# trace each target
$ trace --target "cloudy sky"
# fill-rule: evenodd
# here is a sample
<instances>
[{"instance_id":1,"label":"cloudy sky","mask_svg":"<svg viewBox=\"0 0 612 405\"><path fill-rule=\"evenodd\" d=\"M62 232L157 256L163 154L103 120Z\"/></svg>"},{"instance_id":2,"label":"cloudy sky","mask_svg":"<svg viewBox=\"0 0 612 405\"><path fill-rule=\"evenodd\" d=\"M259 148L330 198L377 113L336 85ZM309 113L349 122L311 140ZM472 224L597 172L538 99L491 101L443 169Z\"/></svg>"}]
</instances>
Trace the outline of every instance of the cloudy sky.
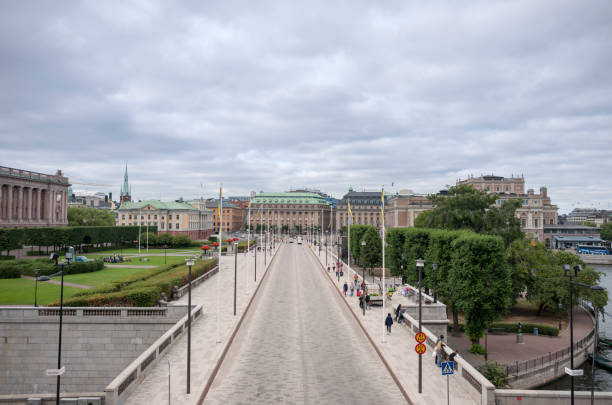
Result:
<instances>
[{"instance_id":1,"label":"cloudy sky","mask_svg":"<svg viewBox=\"0 0 612 405\"><path fill-rule=\"evenodd\" d=\"M118 195L126 161L135 199L212 196L223 182L225 194L238 195L254 190L279 191L301 187L318 188L339 197L348 189L405 188L424 193L436 191L470 174L524 175L529 188L545 185L563 213L575 206L612 207L612 1L472 1L468 7L457 1L341 1L276 2L23 1L0 1L0 165L45 172L61 169L74 181L110 184L99 189Z\"/></svg>"}]
</instances>

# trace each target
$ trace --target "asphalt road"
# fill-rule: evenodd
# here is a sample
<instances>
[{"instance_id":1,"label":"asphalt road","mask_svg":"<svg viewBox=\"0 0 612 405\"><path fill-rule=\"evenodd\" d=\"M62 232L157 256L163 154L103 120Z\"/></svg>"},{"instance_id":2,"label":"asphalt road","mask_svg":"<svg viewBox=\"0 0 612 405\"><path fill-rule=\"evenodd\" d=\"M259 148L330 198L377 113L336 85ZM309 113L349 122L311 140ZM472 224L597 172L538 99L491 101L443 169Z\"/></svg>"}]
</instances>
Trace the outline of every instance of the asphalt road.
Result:
<instances>
[{"instance_id":1,"label":"asphalt road","mask_svg":"<svg viewBox=\"0 0 612 405\"><path fill-rule=\"evenodd\" d=\"M304 245L286 244L281 250L239 332L206 399L205 404L303 403L312 404L398 404L406 402L393 380L343 303Z\"/></svg>"}]
</instances>

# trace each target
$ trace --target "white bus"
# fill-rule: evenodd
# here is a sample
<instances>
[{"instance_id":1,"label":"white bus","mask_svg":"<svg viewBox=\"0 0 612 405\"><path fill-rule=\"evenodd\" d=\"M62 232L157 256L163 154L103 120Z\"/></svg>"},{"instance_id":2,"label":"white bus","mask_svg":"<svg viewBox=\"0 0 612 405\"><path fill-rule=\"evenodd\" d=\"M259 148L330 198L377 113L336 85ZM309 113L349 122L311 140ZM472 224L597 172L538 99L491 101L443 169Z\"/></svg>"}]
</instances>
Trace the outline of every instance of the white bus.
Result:
<instances>
[{"instance_id":1,"label":"white bus","mask_svg":"<svg viewBox=\"0 0 612 405\"><path fill-rule=\"evenodd\" d=\"M302 244L302 238L303 237L299 236L297 238L297 244Z\"/></svg>"}]
</instances>

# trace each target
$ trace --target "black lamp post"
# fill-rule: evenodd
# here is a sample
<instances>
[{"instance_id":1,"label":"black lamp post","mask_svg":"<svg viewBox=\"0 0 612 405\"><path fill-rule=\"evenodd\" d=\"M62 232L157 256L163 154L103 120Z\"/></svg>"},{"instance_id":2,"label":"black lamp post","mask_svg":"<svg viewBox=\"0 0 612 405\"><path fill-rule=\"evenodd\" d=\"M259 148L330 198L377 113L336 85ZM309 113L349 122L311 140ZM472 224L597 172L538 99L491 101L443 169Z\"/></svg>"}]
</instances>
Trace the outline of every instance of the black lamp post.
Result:
<instances>
[{"instance_id":1,"label":"black lamp post","mask_svg":"<svg viewBox=\"0 0 612 405\"><path fill-rule=\"evenodd\" d=\"M61 364L62 337L63 319L63 300L64 278L64 268L67 264L69 266L71 261L73 260L73 254L74 250L72 247L68 247L68 251L66 253L66 263L57 264L58 255L53 255L56 262L56 266L58 266L62 269L60 271L50 276L50 278L61 274L60 301L59 321L58 352L58 356L57 367L58 373L57 377L56 400L56 405L60 405L60 394Z\"/></svg>"},{"instance_id":2,"label":"black lamp post","mask_svg":"<svg viewBox=\"0 0 612 405\"><path fill-rule=\"evenodd\" d=\"M256 264L257 260L257 247L258 249L257 243L255 243L254 252L254 282L257 282L257 275L256 271L257 269ZM255 238L256 240L256 236L255 234Z\"/></svg>"},{"instance_id":3,"label":"black lamp post","mask_svg":"<svg viewBox=\"0 0 612 405\"><path fill-rule=\"evenodd\" d=\"M363 316L365 316L366 312L366 290L365 271L365 267L362 267L363 289L362 288L363 304ZM361 243L361 245L364 249L367 244L367 243L364 239Z\"/></svg>"},{"instance_id":4,"label":"black lamp post","mask_svg":"<svg viewBox=\"0 0 612 405\"><path fill-rule=\"evenodd\" d=\"M421 286L422 280L422 270L424 266L424 259L417 259L416 264L418 271L418 303L419 301L418 310L418 329L420 333L422 330L422 299L421 294L422 284ZM419 355L418 380L418 393L422 393L422 355Z\"/></svg>"},{"instance_id":5,"label":"black lamp post","mask_svg":"<svg viewBox=\"0 0 612 405\"><path fill-rule=\"evenodd\" d=\"M433 263L432 268L433 266L434 278L434 303L437 303L437 271L438 265L435 263Z\"/></svg>"},{"instance_id":6,"label":"black lamp post","mask_svg":"<svg viewBox=\"0 0 612 405\"><path fill-rule=\"evenodd\" d=\"M188 323L187 321L188 329L187 356L187 394L191 393L190 392L190 370L191 348L191 297L192 299L191 291L191 287L192 275L191 271L194 264L193 258L188 258L186 262L189 269L188 278L188 310Z\"/></svg>"},{"instance_id":7,"label":"black lamp post","mask_svg":"<svg viewBox=\"0 0 612 405\"><path fill-rule=\"evenodd\" d=\"M34 269L35 277L35 294L34 307L37 307L37 286L38 278L40 271L40 269Z\"/></svg>"},{"instance_id":8,"label":"black lamp post","mask_svg":"<svg viewBox=\"0 0 612 405\"><path fill-rule=\"evenodd\" d=\"M337 244L337 257L338 259L336 271L337 275L338 283L340 282L341 260L341 252L340 239L340 235L338 235Z\"/></svg>"}]
</instances>

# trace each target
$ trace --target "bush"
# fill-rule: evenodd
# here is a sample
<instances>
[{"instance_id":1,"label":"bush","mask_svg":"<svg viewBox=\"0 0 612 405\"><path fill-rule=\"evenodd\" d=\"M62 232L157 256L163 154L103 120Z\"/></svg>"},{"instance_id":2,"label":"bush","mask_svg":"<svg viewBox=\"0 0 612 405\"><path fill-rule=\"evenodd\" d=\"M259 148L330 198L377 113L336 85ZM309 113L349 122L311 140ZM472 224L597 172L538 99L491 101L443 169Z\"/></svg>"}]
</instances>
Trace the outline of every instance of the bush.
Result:
<instances>
[{"instance_id":1,"label":"bush","mask_svg":"<svg viewBox=\"0 0 612 405\"><path fill-rule=\"evenodd\" d=\"M475 343L470 347L469 351L474 354L478 354L482 355L485 353L485 349L482 345Z\"/></svg>"},{"instance_id":2,"label":"bush","mask_svg":"<svg viewBox=\"0 0 612 405\"><path fill-rule=\"evenodd\" d=\"M504 388L506 385L506 375L504 369L496 364L491 362L486 362L485 364L477 367L478 371L493 384L497 388Z\"/></svg>"},{"instance_id":3,"label":"bush","mask_svg":"<svg viewBox=\"0 0 612 405\"><path fill-rule=\"evenodd\" d=\"M37 259L35 260L17 260L0 262L0 274L12 274L11 271L16 271L21 275L36 276L35 268L40 270L39 275L51 275L61 270L49 259ZM64 267L65 274L77 274L97 271L102 269L104 267L104 263L99 260L83 263L74 263L69 266Z\"/></svg>"},{"instance_id":4,"label":"bush","mask_svg":"<svg viewBox=\"0 0 612 405\"><path fill-rule=\"evenodd\" d=\"M190 247L192 243L191 239L186 235L178 235L173 237L172 244L171 246L174 248L183 247Z\"/></svg>"},{"instance_id":5,"label":"bush","mask_svg":"<svg viewBox=\"0 0 612 405\"><path fill-rule=\"evenodd\" d=\"M5 279L18 278L22 277L20 271L16 268L0 268L0 279Z\"/></svg>"},{"instance_id":6,"label":"bush","mask_svg":"<svg viewBox=\"0 0 612 405\"><path fill-rule=\"evenodd\" d=\"M49 255L44 251L38 250L30 250L26 252L27 257L28 256L45 256Z\"/></svg>"},{"instance_id":7,"label":"bush","mask_svg":"<svg viewBox=\"0 0 612 405\"><path fill-rule=\"evenodd\" d=\"M15 258L15 256L11 255L0 255L0 261L5 260L14 260Z\"/></svg>"},{"instance_id":8,"label":"bush","mask_svg":"<svg viewBox=\"0 0 612 405\"><path fill-rule=\"evenodd\" d=\"M522 333L533 333L533 328L538 328L539 334L543 335L554 336L558 336L559 332L558 328L546 325L527 323L522 323ZM518 333L518 323L504 323L500 322L491 324L490 329L494 328L499 329L503 329L509 333Z\"/></svg>"}]
</instances>

